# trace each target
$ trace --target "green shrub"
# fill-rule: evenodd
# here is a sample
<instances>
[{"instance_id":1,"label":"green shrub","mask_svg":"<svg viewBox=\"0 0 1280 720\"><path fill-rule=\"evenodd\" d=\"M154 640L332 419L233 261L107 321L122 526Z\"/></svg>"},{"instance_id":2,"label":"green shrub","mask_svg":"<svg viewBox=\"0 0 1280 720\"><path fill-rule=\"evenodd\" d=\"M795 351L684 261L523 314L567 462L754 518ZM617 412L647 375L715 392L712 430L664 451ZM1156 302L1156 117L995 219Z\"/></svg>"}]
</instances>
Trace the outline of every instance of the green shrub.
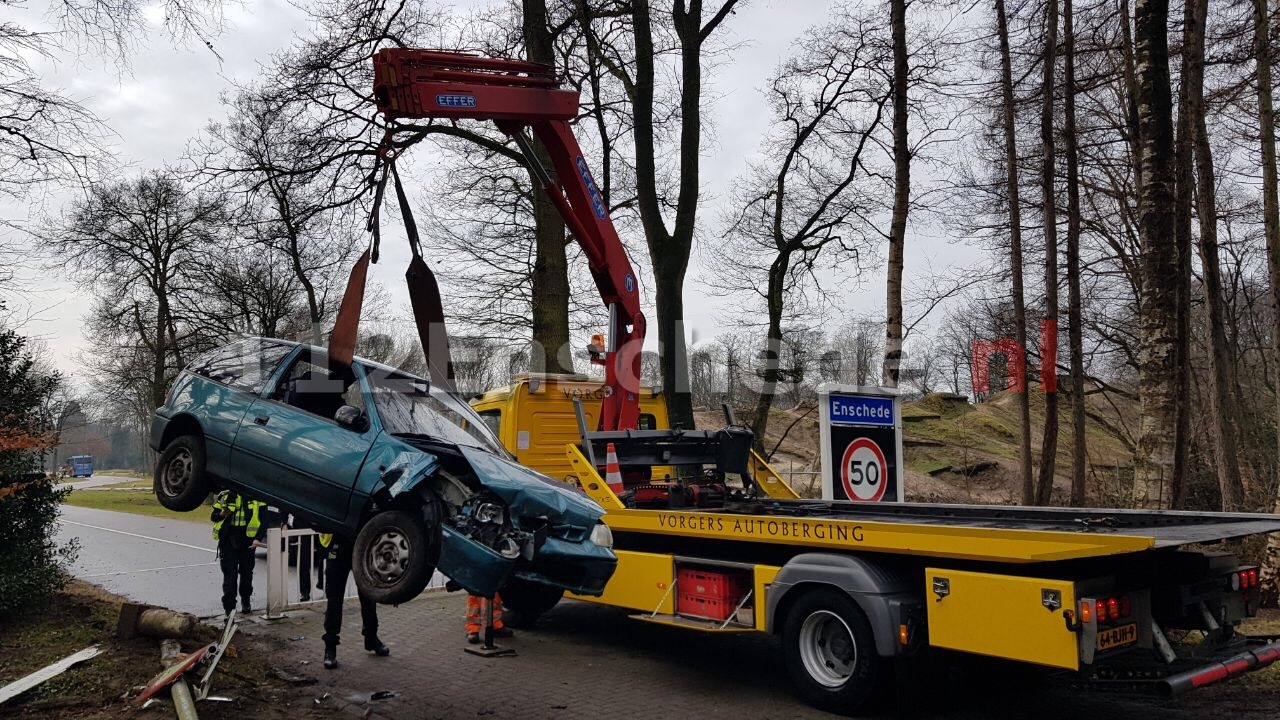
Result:
<instances>
[{"instance_id":1,"label":"green shrub","mask_svg":"<svg viewBox=\"0 0 1280 720\"><path fill-rule=\"evenodd\" d=\"M69 490L56 488L39 469L44 451L56 444L51 421L53 398L61 380L58 375L41 370L27 347L26 339L11 330L0 329L0 618L37 606L65 582L64 566L74 558L75 544L58 545L54 537L61 500Z\"/></svg>"}]
</instances>

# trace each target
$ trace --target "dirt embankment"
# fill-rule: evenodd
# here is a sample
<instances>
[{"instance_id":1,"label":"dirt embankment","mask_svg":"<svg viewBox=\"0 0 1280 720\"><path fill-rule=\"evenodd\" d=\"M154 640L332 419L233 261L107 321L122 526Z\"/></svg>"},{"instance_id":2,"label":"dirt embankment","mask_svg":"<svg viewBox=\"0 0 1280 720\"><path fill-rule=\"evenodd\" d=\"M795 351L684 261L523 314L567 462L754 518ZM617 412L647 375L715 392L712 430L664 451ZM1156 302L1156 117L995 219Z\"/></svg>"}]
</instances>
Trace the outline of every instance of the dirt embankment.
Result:
<instances>
[{"instance_id":1,"label":"dirt embankment","mask_svg":"<svg viewBox=\"0 0 1280 720\"><path fill-rule=\"evenodd\" d=\"M911 501L1010 504L1018 500L1019 412L1016 394L999 392L978 405L948 394L936 393L903 405L906 496ZM1099 506L1124 505L1123 494L1132 484L1132 452L1124 429L1133 414L1127 404L1100 394L1088 398L1086 433L1090 503ZM772 450L771 465L805 496L817 497L820 493L819 433L817 411L811 408L772 411L763 444L767 452ZM1072 438L1071 405L1065 399L1060 408L1054 503L1065 504L1069 490L1070 454ZM1031 402L1033 455L1040 456L1044 420L1044 395L1032 391ZM697 412L698 427L717 427L725 423L720 412Z\"/></svg>"}]
</instances>

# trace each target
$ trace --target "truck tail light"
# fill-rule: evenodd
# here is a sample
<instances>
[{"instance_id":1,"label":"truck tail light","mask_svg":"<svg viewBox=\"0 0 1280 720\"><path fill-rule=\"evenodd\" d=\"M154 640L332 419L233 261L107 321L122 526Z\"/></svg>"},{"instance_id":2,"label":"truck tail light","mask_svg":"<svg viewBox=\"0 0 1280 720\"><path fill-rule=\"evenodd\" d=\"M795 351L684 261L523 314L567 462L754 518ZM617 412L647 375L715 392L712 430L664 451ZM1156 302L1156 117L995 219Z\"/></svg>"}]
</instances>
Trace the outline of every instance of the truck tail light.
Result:
<instances>
[{"instance_id":1,"label":"truck tail light","mask_svg":"<svg viewBox=\"0 0 1280 720\"><path fill-rule=\"evenodd\" d=\"M1093 621L1093 602L1088 600L1084 600L1080 602L1080 623L1089 623Z\"/></svg>"},{"instance_id":2,"label":"truck tail light","mask_svg":"<svg viewBox=\"0 0 1280 720\"><path fill-rule=\"evenodd\" d=\"M1082 622L1089 622L1091 614L1097 623L1112 623L1130 617L1132 612L1132 601L1128 595L1118 595L1107 598L1081 602L1081 616Z\"/></svg>"},{"instance_id":3,"label":"truck tail light","mask_svg":"<svg viewBox=\"0 0 1280 720\"><path fill-rule=\"evenodd\" d=\"M1259 583L1259 571L1256 567L1248 571L1250 578L1250 587L1258 587Z\"/></svg>"}]
</instances>

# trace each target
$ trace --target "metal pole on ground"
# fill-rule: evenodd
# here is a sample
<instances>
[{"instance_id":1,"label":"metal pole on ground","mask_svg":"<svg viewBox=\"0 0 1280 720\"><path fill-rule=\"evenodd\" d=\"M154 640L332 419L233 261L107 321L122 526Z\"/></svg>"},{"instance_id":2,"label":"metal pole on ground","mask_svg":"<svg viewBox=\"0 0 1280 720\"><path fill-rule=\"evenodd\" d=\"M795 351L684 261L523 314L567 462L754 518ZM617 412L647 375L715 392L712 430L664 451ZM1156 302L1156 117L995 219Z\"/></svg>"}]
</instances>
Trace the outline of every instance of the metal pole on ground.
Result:
<instances>
[{"instance_id":1,"label":"metal pole on ground","mask_svg":"<svg viewBox=\"0 0 1280 720\"><path fill-rule=\"evenodd\" d=\"M516 654L514 649L497 646L494 642L494 607L493 596L482 598L482 617L484 621L483 636L483 645L479 647L469 646L465 648L465 652L483 657L489 657L512 656Z\"/></svg>"}]
</instances>

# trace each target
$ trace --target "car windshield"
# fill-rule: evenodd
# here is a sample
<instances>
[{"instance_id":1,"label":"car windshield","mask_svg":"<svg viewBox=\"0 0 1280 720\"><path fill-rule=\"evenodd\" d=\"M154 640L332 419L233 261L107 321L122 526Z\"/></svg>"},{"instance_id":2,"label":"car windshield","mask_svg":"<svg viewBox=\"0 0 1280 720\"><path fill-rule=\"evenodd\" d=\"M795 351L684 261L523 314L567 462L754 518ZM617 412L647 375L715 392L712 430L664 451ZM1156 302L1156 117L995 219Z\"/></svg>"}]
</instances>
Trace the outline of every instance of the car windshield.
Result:
<instances>
[{"instance_id":1,"label":"car windshield","mask_svg":"<svg viewBox=\"0 0 1280 720\"><path fill-rule=\"evenodd\" d=\"M366 372L376 408L385 430L391 434L426 436L450 443L483 449L503 457L508 455L495 434L470 406L456 397L422 379L386 372L377 368L368 368Z\"/></svg>"}]
</instances>

